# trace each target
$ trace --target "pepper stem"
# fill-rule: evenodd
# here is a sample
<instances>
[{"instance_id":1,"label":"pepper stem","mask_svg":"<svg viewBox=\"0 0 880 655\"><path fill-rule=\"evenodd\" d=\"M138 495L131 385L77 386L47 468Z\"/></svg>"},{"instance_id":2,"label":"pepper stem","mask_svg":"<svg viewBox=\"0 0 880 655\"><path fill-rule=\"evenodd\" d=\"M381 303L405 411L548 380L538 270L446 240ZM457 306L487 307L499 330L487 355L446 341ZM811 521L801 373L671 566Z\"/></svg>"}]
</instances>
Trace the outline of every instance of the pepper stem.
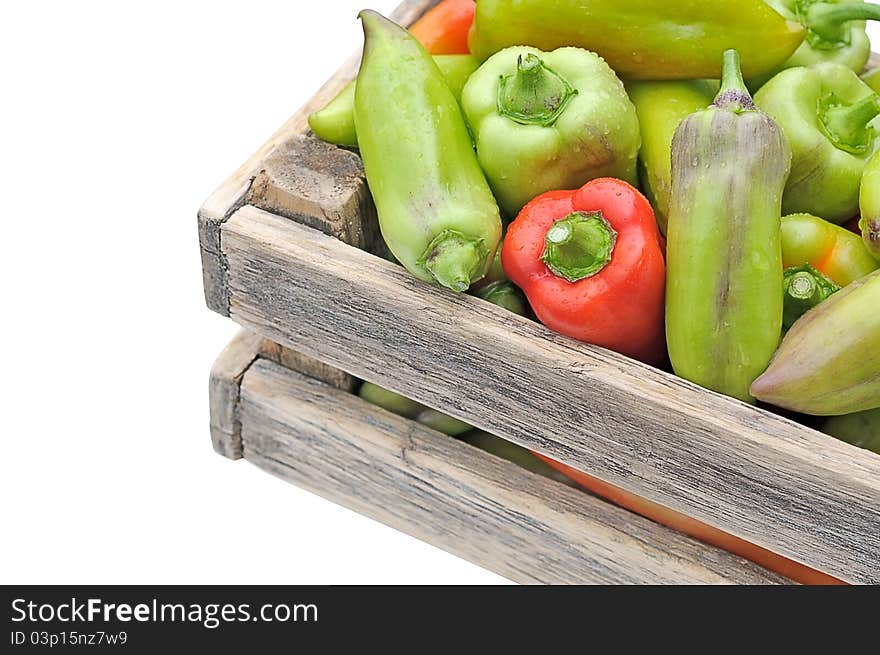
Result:
<instances>
[{"instance_id":1,"label":"pepper stem","mask_svg":"<svg viewBox=\"0 0 880 655\"><path fill-rule=\"evenodd\" d=\"M869 20L880 20L880 5L857 2L840 3L814 2L803 8L802 19L811 36L811 45L821 48L830 49L850 44L850 35L848 23L852 21Z\"/></svg>"},{"instance_id":2,"label":"pepper stem","mask_svg":"<svg viewBox=\"0 0 880 655\"><path fill-rule=\"evenodd\" d=\"M499 113L516 122L527 125L549 126L553 125L565 109L568 103L578 92L565 79L546 66L542 60L534 54L530 53L524 56L519 55L516 73L501 78L499 86L498 105Z\"/></svg>"},{"instance_id":3,"label":"pepper stem","mask_svg":"<svg viewBox=\"0 0 880 655\"><path fill-rule=\"evenodd\" d=\"M541 259L553 273L573 283L594 276L603 270L611 260L617 238L617 233L601 213L602 212L575 212L556 222L548 231L545 238L545 246Z\"/></svg>"},{"instance_id":4,"label":"pepper stem","mask_svg":"<svg viewBox=\"0 0 880 655\"><path fill-rule=\"evenodd\" d=\"M714 106L739 113L755 110L756 107L743 79L739 53L733 49L725 51L723 57L721 89L715 99Z\"/></svg>"},{"instance_id":5,"label":"pepper stem","mask_svg":"<svg viewBox=\"0 0 880 655\"><path fill-rule=\"evenodd\" d=\"M880 95L872 94L853 104L847 105L842 104L834 94L822 100L820 107L820 121L826 134L836 147L842 150L856 154L863 154L873 144L872 131L869 127L869 123L880 114Z\"/></svg>"},{"instance_id":6,"label":"pepper stem","mask_svg":"<svg viewBox=\"0 0 880 655\"><path fill-rule=\"evenodd\" d=\"M784 295L783 327L787 330L804 314L818 305L840 289L838 285L809 264L788 269L784 273L783 291Z\"/></svg>"},{"instance_id":7,"label":"pepper stem","mask_svg":"<svg viewBox=\"0 0 880 655\"><path fill-rule=\"evenodd\" d=\"M445 229L433 240L417 263L427 269L439 284L456 292L463 292L484 275L488 252L482 240L469 237L455 230Z\"/></svg>"}]
</instances>

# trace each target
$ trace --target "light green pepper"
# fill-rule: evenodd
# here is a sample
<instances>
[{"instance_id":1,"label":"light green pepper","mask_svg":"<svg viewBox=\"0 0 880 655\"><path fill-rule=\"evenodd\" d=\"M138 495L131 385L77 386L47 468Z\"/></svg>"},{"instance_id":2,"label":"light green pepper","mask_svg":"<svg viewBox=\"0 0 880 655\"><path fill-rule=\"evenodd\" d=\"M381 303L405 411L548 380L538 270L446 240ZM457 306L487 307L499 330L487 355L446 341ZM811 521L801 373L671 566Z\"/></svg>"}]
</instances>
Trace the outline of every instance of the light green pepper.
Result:
<instances>
[{"instance_id":1,"label":"light green pepper","mask_svg":"<svg viewBox=\"0 0 880 655\"><path fill-rule=\"evenodd\" d=\"M860 193L860 207L861 217L859 223L864 244L873 257L880 261L880 150L871 157L866 166L861 180Z\"/></svg>"},{"instance_id":2,"label":"light green pepper","mask_svg":"<svg viewBox=\"0 0 880 655\"><path fill-rule=\"evenodd\" d=\"M791 146L793 155L792 167L783 198L784 214L809 213L838 224L850 219L859 212L859 188L866 161L874 151L877 135L871 123L880 112L880 97L858 78L856 74L844 66L828 63L785 70L761 88L755 96L755 103L782 126Z\"/></svg>"},{"instance_id":3,"label":"light green pepper","mask_svg":"<svg viewBox=\"0 0 880 655\"><path fill-rule=\"evenodd\" d=\"M357 136L354 115L356 80L353 80L332 100L323 108L309 115L308 119L309 125L316 136L325 141L337 145L351 147L357 147ZM434 60L456 99L460 100L463 87L470 75L478 69L479 61L471 55L434 55Z\"/></svg>"},{"instance_id":4,"label":"light green pepper","mask_svg":"<svg viewBox=\"0 0 880 655\"><path fill-rule=\"evenodd\" d=\"M627 92L636 109L640 125L642 144L639 156L639 175L642 189L652 203L660 230L665 236L670 202L669 198L671 183L671 149L674 133L681 121L691 114L705 108L711 104L718 90L718 81L694 80L690 81L634 81L626 83Z\"/></svg>"},{"instance_id":5,"label":"light green pepper","mask_svg":"<svg viewBox=\"0 0 880 655\"><path fill-rule=\"evenodd\" d=\"M865 20L880 20L880 5L866 3L861 0L767 0L768 4L789 20L801 23L807 31L806 39L795 52L776 72L789 68L825 63L834 63L842 65L857 73L862 71L870 56L871 46L866 30ZM758 88L776 73L771 73L763 77L748 80L752 88Z\"/></svg>"},{"instance_id":6,"label":"light green pepper","mask_svg":"<svg viewBox=\"0 0 880 655\"><path fill-rule=\"evenodd\" d=\"M457 436L465 433L473 429L469 424L437 411L401 395L369 382L363 381L358 395L368 402L400 416L411 419L435 430L451 436Z\"/></svg>"},{"instance_id":7,"label":"light green pepper","mask_svg":"<svg viewBox=\"0 0 880 655\"><path fill-rule=\"evenodd\" d=\"M780 239L780 202L792 155L781 129L769 116L757 110L743 83L736 51L726 52L722 87L712 107L688 116L676 130L672 152L672 188L668 230L666 328L670 359L677 375L710 389L752 403L748 385L765 369L780 341L783 311L783 272Z\"/></svg>"},{"instance_id":8,"label":"light green pepper","mask_svg":"<svg viewBox=\"0 0 880 655\"><path fill-rule=\"evenodd\" d=\"M356 87L355 117L358 140L370 192L375 202L382 235L390 251L405 268L419 278L461 293L486 274L501 240L502 228L499 210L479 163L460 107L432 58L418 41L404 29L373 11L362 11L361 16L365 34L364 54Z\"/></svg>"},{"instance_id":9,"label":"light green pepper","mask_svg":"<svg viewBox=\"0 0 880 655\"><path fill-rule=\"evenodd\" d=\"M503 211L512 218L532 199L547 191L577 188L596 177L614 177L635 183L637 158L640 145L638 118L621 82L603 60L595 54L578 48L565 47L548 53L530 47L511 47L492 56L469 79L462 93L462 106L474 135L479 160Z\"/></svg>"}]
</instances>

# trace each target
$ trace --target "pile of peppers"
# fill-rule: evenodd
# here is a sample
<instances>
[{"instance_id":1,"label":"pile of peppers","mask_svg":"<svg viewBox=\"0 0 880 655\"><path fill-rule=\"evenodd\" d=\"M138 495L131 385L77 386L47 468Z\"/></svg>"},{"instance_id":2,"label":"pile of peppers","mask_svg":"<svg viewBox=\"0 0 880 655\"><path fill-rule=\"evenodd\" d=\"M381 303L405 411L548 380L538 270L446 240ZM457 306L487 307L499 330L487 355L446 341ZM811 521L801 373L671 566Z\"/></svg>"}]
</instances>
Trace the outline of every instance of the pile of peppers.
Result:
<instances>
[{"instance_id":1,"label":"pile of peppers","mask_svg":"<svg viewBox=\"0 0 880 655\"><path fill-rule=\"evenodd\" d=\"M724 3L639 0L441 0L408 31L369 9L360 14L366 36L359 77L308 121L317 138L360 151L384 239L395 260L424 282L478 297L567 336L655 365L708 389L750 403L821 418L804 419L855 445L880 450L880 72L864 72L871 52L865 21L880 20L880 4L851 0L730 0ZM472 427L365 382L363 398L452 435L469 434Z\"/></svg>"}]
</instances>

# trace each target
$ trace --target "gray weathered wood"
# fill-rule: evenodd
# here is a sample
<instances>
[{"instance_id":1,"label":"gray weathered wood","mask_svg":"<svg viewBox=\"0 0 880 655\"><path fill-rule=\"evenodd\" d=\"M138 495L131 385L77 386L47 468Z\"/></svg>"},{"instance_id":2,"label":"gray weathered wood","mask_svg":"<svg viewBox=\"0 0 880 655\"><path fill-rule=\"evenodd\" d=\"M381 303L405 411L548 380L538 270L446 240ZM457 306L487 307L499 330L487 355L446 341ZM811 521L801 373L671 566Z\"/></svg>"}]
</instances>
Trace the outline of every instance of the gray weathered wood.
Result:
<instances>
[{"instance_id":1,"label":"gray weathered wood","mask_svg":"<svg viewBox=\"0 0 880 655\"><path fill-rule=\"evenodd\" d=\"M335 388L352 393L357 385L357 380L351 375L297 351L280 345L267 339L263 339L260 344L259 351L260 357L264 358L307 376L323 382Z\"/></svg>"},{"instance_id":2,"label":"gray weathered wood","mask_svg":"<svg viewBox=\"0 0 880 655\"><path fill-rule=\"evenodd\" d=\"M212 367L209 382L210 428L213 447L218 454L231 459L240 459L242 455L240 425L237 414L241 378L258 356L262 338L245 330L241 330L219 356Z\"/></svg>"},{"instance_id":3,"label":"gray weathered wood","mask_svg":"<svg viewBox=\"0 0 880 655\"><path fill-rule=\"evenodd\" d=\"M358 155L324 142L312 135L297 135L278 147L264 163L255 178L247 197L248 204L291 219L319 230L344 242L375 254L384 254L387 250L381 235L374 205L368 189L362 161Z\"/></svg>"},{"instance_id":4,"label":"gray weathered wood","mask_svg":"<svg viewBox=\"0 0 880 655\"><path fill-rule=\"evenodd\" d=\"M198 213L198 219L205 299L209 308L223 315L228 315L228 300L225 283L227 267L220 246L220 226L245 202L254 180L279 148L283 150L292 140L308 131L307 115L327 104L356 76L361 57L360 48L323 86L236 171L205 200ZM392 19L405 26L410 25L429 8L436 4L439 0L404 0L391 15ZM274 178L280 180L279 192L267 194L274 203L273 210L283 214L300 212L305 205L296 192L285 191L284 178ZM356 190L356 201L368 211L372 205L361 184ZM321 212L308 216L313 218L322 216ZM369 245L382 245L374 240Z\"/></svg>"},{"instance_id":5,"label":"gray weathered wood","mask_svg":"<svg viewBox=\"0 0 880 655\"><path fill-rule=\"evenodd\" d=\"M224 253L230 264L228 279L232 317L241 324L276 341L574 467L618 487L833 576L852 582L880 582L880 458L770 413L702 389L683 380L615 354L562 337L537 324L469 296L459 296L419 282L401 268L298 224L246 205L223 226Z\"/></svg>"},{"instance_id":6,"label":"gray weathered wood","mask_svg":"<svg viewBox=\"0 0 880 655\"><path fill-rule=\"evenodd\" d=\"M356 397L261 359L248 369L241 383L240 414L245 459L282 478L521 583L632 583L669 584L778 583L788 581L751 563L677 533L566 486L534 474L470 446L368 404Z\"/></svg>"}]
</instances>

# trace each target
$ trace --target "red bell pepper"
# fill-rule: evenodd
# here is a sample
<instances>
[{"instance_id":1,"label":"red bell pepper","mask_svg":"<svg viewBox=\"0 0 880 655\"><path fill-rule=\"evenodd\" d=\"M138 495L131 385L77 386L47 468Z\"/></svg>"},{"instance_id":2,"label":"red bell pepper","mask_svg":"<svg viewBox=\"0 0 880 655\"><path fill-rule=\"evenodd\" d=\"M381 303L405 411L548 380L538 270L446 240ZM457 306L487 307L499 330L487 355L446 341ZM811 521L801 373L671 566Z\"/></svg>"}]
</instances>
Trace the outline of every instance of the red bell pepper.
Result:
<instances>
[{"instance_id":1,"label":"red bell pepper","mask_svg":"<svg viewBox=\"0 0 880 655\"><path fill-rule=\"evenodd\" d=\"M468 34L474 19L476 5L474 0L443 0L423 15L416 23L411 26L410 31L425 47L432 54L469 54L468 39Z\"/></svg>"},{"instance_id":2,"label":"red bell pepper","mask_svg":"<svg viewBox=\"0 0 880 655\"><path fill-rule=\"evenodd\" d=\"M648 363L660 362L665 354L664 323L665 267L657 225L651 205L635 188L620 180L604 178L592 181L576 191L554 191L541 195L528 204L510 226L502 249L502 264L509 278L525 292L538 318L548 327L562 334L625 354Z\"/></svg>"}]
</instances>

